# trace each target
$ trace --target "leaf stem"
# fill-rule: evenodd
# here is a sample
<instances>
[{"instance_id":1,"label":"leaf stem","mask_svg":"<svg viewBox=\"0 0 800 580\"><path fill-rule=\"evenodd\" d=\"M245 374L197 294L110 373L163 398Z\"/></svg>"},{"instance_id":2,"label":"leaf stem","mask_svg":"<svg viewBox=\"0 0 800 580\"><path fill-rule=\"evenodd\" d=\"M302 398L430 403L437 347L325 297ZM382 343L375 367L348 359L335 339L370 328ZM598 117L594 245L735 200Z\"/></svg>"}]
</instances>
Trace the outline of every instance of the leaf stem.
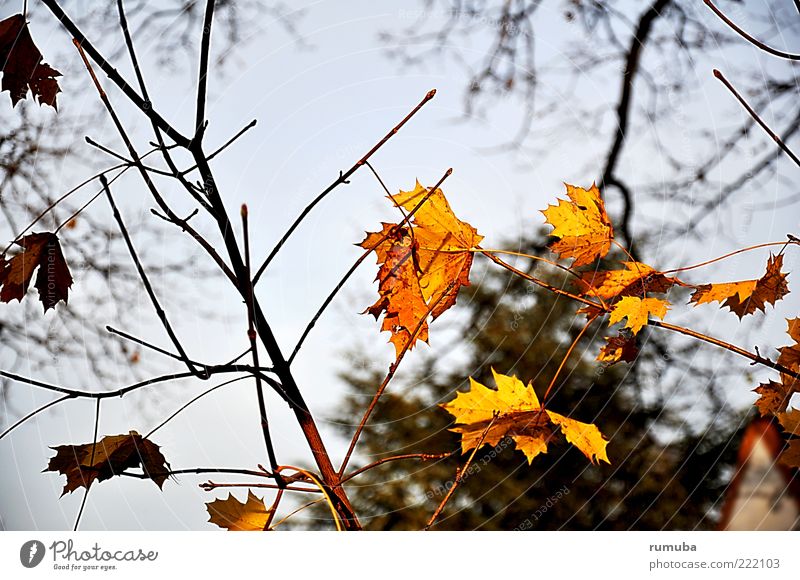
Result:
<instances>
[{"instance_id":1,"label":"leaf stem","mask_svg":"<svg viewBox=\"0 0 800 580\"><path fill-rule=\"evenodd\" d=\"M482 445L489 431L499 416L499 413L495 411L492 420L488 423L476 445L462 469L457 469L456 477L454 482L441 502L432 515L424 529L426 532L431 528L456 490L464 479L464 475L468 470L478 450Z\"/></svg>"}]
</instances>

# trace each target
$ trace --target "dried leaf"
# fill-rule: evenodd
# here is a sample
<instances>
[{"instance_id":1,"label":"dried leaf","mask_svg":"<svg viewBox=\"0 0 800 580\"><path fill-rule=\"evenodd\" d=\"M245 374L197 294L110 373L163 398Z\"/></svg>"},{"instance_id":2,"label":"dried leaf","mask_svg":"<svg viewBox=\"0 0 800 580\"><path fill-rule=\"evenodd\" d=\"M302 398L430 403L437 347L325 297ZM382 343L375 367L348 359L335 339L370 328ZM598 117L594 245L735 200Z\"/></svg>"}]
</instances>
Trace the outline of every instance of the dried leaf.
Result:
<instances>
[{"instance_id":1,"label":"dried leaf","mask_svg":"<svg viewBox=\"0 0 800 580\"><path fill-rule=\"evenodd\" d=\"M531 384L525 385L515 376L502 375L492 370L497 389L490 389L470 377L470 391L458 393L455 399L441 406L454 416L456 425L450 430L461 434L461 448L464 453L476 447L482 436L484 444L495 446L505 437L511 437L519 450L525 454L529 463L538 455L547 451L547 444L559 429L569 443L573 443L591 462L608 461L606 450L607 441L595 425L576 421L542 407Z\"/></svg>"},{"instance_id":2,"label":"dried leaf","mask_svg":"<svg viewBox=\"0 0 800 580\"><path fill-rule=\"evenodd\" d=\"M0 286L0 302L9 302L15 299L21 301L29 287L34 271L39 268L35 286L39 293L39 299L43 305L45 312L62 300L66 303L68 299L68 290L72 286L73 280L62 253L58 237L52 233L35 233L25 236L16 243L24 250L6 262L4 258L0 264Z\"/></svg>"},{"instance_id":3,"label":"dried leaf","mask_svg":"<svg viewBox=\"0 0 800 580\"><path fill-rule=\"evenodd\" d=\"M793 435L800 436L800 409L794 409L794 408L789 411L777 414L778 419L785 432Z\"/></svg>"},{"instance_id":4,"label":"dried leaf","mask_svg":"<svg viewBox=\"0 0 800 580\"><path fill-rule=\"evenodd\" d=\"M608 253L613 235L613 230L598 188L594 183L589 190L566 184L569 201L558 198L558 205L551 205L543 211L547 223L551 224L554 228L550 235L560 239L551 244L550 248L562 258L574 258L573 266L583 266L603 257Z\"/></svg>"},{"instance_id":5,"label":"dried leaf","mask_svg":"<svg viewBox=\"0 0 800 580\"><path fill-rule=\"evenodd\" d=\"M156 444L145 438L135 431L131 431L127 434L103 437L97 444L68 445L53 447L57 454L51 458L45 471L55 471L67 476L67 480L62 495L82 487L87 488L95 481L104 481L130 468L141 467L145 474L161 488L168 477L169 465Z\"/></svg>"},{"instance_id":6,"label":"dried leaf","mask_svg":"<svg viewBox=\"0 0 800 580\"><path fill-rule=\"evenodd\" d=\"M258 498L248 489L248 497L246 503L242 503L231 494L224 500L218 499L206 504L208 513L210 517L208 521L230 531L263 531L266 525L272 510L267 508L262 499Z\"/></svg>"},{"instance_id":7,"label":"dried leaf","mask_svg":"<svg viewBox=\"0 0 800 580\"><path fill-rule=\"evenodd\" d=\"M795 342L795 344L789 346L785 346L778 349L780 353L777 362L785 367L795 371L800 371L800 318L791 319L787 319L788 325L788 333ZM797 383L796 386L800 388L800 384L796 379L783 374L785 383L793 384Z\"/></svg>"},{"instance_id":8,"label":"dried leaf","mask_svg":"<svg viewBox=\"0 0 800 580\"><path fill-rule=\"evenodd\" d=\"M779 462L789 467L796 468L800 467L800 439L795 439L790 441L788 447L780 454Z\"/></svg>"},{"instance_id":9,"label":"dried leaf","mask_svg":"<svg viewBox=\"0 0 800 580\"><path fill-rule=\"evenodd\" d=\"M771 381L761 384L753 390L761 396L755 403L761 416L766 416L779 413L785 410L794 392L791 387L782 383Z\"/></svg>"},{"instance_id":10,"label":"dried leaf","mask_svg":"<svg viewBox=\"0 0 800 580\"><path fill-rule=\"evenodd\" d=\"M578 283L582 293L589 297L598 297L604 300L609 300L626 296L635 296L644 297L647 292L664 293L679 281L675 278L668 277L643 262L623 262L624 269L620 270L582 272Z\"/></svg>"},{"instance_id":11,"label":"dried leaf","mask_svg":"<svg viewBox=\"0 0 800 580\"><path fill-rule=\"evenodd\" d=\"M62 74L43 62L43 57L34 43L23 15L17 14L0 22L0 68L3 72L2 91L9 91L14 106L27 96L29 88L34 98L41 104L47 104L57 109L56 97L60 89L56 78Z\"/></svg>"},{"instance_id":12,"label":"dried leaf","mask_svg":"<svg viewBox=\"0 0 800 580\"><path fill-rule=\"evenodd\" d=\"M627 318L624 328L628 328L635 335L647 324L649 315L653 315L663 319L669 307L669 303L666 300L655 298L624 297L610 310L609 323L613 324Z\"/></svg>"},{"instance_id":13,"label":"dried leaf","mask_svg":"<svg viewBox=\"0 0 800 580\"><path fill-rule=\"evenodd\" d=\"M632 337L628 337L621 335L614 337L605 337L606 343L601 349L596 359L598 361L613 364L620 361L629 362L635 361L639 351L636 345L636 340Z\"/></svg>"},{"instance_id":14,"label":"dried leaf","mask_svg":"<svg viewBox=\"0 0 800 580\"><path fill-rule=\"evenodd\" d=\"M765 275L757 280L715 284L699 285L689 300L696 305L717 301L727 307L741 319L747 314L751 314L758 310L765 312L765 304L773 304L789 293L786 278L787 274L780 271L783 263L783 254L777 256L769 255Z\"/></svg>"}]
</instances>

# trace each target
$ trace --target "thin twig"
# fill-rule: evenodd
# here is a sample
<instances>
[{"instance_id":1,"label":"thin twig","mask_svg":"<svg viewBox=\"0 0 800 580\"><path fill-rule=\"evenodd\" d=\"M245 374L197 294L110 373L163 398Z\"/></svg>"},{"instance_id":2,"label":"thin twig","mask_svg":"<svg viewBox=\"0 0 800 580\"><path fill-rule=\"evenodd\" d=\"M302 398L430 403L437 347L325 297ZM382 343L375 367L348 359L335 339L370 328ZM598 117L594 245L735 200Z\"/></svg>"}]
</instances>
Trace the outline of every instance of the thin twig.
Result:
<instances>
[{"instance_id":1,"label":"thin twig","mask_svg":"<svg viewBox=\"0 0 800 580\"><path fill-rule=\"evenodd\" d=\"M168 147L165 146L161 131L156 123L151 119L152 128L164 159L172 173L162 172L169 176L175 177L184 187L188 192L207 212L211 213L211 209L207 201L199 195L197 189L184 178L184 172L179 171L173 160ZM132 37L131 37L122 0L118 0L117 3L120 23L123 33L128 51L137 79L143 97L147 103L151 103L142 71L138 61Z\"/></svg>"},{"instance_id":2,"label":"thin twig","mask_svg":"<svg viewBox=\"0 0 800 580\"><path fill-rule=\"evenodd\" d=\"M241 487L258 488L282 490L305 493L321 493L320 488L299 487L288 485L280 485L272 483L228 483L217 483L210 480L197 485L205 491L212 491L218 488L236 488Z\"/></svg>"},{"instance_id":3,"label":"thin twig","mask_svg":"<svg viewBox=\"0 0 800 580\"><path fill-rule=\"evenodd\" d=\"M492 419L484 430L476 445L462 469L457 469L456 477L454 482L441 502L432 515L424 529L426 531L430 529L435 522L454 493L464 479L464 475L468 470L478 450L482 445L489 431L497 419L499 415L496 411Z\"/></svg>"},{"instance_id":4,"label":"thin twig","mask_svg":"<svg viewBox=\"0 0 800 580\"><path fill-rule=\"evenodd\" d=\"M342 478L341 482L344 483L357 476L383 464L396 461L411 459L418 459L422 461L427 461L446 458L458 453L458 450L452 452L436 454L418 453L393 456L385 458L375 461L355 470Z\"/></svg>"},{"instance_id":5,"label":"thin twig","mask_svg":"<svg viewBox=\"0 0 800 580\"><path fill-rule=\"evenodd\" d=\"M92 449L89 465L94 465L94 460L96 451L98 435L101 399L97 399L94 426L94 431ZM83 481L82 482L86 489L74 525L73 531L77 531L87 500L91 486L91 482L87 483L83 476L83 471L80 469L80 474Z\"/></svg>"},{"instance_id":6,"label":"thin twig","mask_svg":"<svg viewBox=\"0 0 800 580\"><path fill-rule=\"evenodd\" d=\"M31 418L51 407L67 399L76 398L72 395L65 395L65 396L51 401L24 416L0 434L0 440Z\"/></svg>"},{"instance_id":7,"label":"thin twig","mask_svg":"<svg viewBox=\"0 0 800 580\"><path fill-rule=\"evenodd\" d=\"M157 431L163 427L192 404L214 391L220 388L239 381L249 378L245 376L243 377L239 377L223 382L207 389L190 400L179 408L144 436L144 438L149 438Z\"/></svg>"},{"instance_id":8,"label":"thin twig","mask_svg":"<svg viewBox=\"0 0 800 580\"><path fill-rule=\"evenodd\" d=\"M265 523L263 530L268 531L277 511L279 505L284 493L284 489L279 489L268 513L267 521Z\"/></svg>"},{"instance_id":9,"label":"thin twig","mask_svg":"<svg viewBox=\"0 0 800 580\"><path fill-rule=\"evenodd\" d=\"M725 341L704 334L691 329L656 320L649 320L648 324L677 332L703 341L725 349L753 361L753 363L769 367L779 372L790 376L796 379L800 379L800 371L790 369L780 364L758 354L750 352Z\"/></svg>"},{"instance_id":10,"label":"thin twig","mask_svg":"<svg viewBox=\"0 0 800 580\"><path fill-rule=\"evenodd\" d=\"M207 0L206 5L202 32L199 65L198 82L196 104L195 139L202 137L202 128L205 123L205 114L210 46L211 34L215 4L215 0Z\"/></svg>"},{"instance_id":11,"label":"thin twig","mask_svg":"<svg viewBox=\"0 0 800 580\"><path fill-rule=\"evenodd\" d=\"M387 374L379 387L361 419L354 434L351 439L349 446L338 472L339 478L341 478L353 453L361 434L365 427L380 398L388 386L405 355L410 349L422 327L426 322L429 315L436 307L449 293L456 282L451 282L441 294L428 308L425 314L419 321L406 343L401 350L396 359L389 367Z\"/></svg>"},{"instance_id":12,"label":"thin twig","mask_svg":"<svg viewBox=\"0 0 800 580\"><path fill-rule=\"evenodd\" d=\"M108 391L96 392L85 390L73 389L54 385L6 371L0 369L0 376L36 387L81 398L100 399L116 397L120 397L128 393L144 387L170 381L194 377L194 373L188 372L172 373L149 378L127 386ZM265 375L259 370L247 365L232 364L234 365L212 365L207 367L207 375L212 376L217 374L236 373L240 372L252 374L260 373L263 380L272 386L275 391L288 403L288 399L279 382Z\"/></svg>"},{"instance_id":13,"label":"thin twig","mask_svg":"<svg viewBox=\"0 0 800 580\"><path fill-rule=\"evenodd\" d=\"M761 118L756 112L745 100L719 70L714 69L713 73L737 99L746 110L757 122L772 139L792 160L796 164L800 167L800 159L783 141Z\"/></svg>"},{"instance_id":14,"label":"thin twig","mask_svg":"<svg viewBox=\"0 0 800 580\"><path fill-rule=\"evenodd\" d=\"M210 243L184 220L178 217L165 201L153 182L151 176L144 167L138 154L105 92L100 84L88 59L82 47L78 42L74 41L76 47L105 107L137 168L151 195L156 202L173 223L189 234L206 252L217 264L222 271L233 281L233 274L216 250Z\"/></svg>"},{"instance_id":15,"label":"thin twig","mask_svg":"<svg viewBox=\"0 0 800 580\"><path fill-rule=\"evenodd\" d=\"M119 87L129 100L160 127L174 142L184 147L188 146L190 139L184 136L153 109L152 104L144 100L124 79L120 74L99 52L85 36L80 29L67 15L58 4L56 0L41 0L82 48L105 73L111 81Z\"/></svg>"},{"instance_id":16,"label":"thin twig","mask_svg":"<svg viewBox=\"0 0 800 580\"><path fill-rule=\"evenodd\" d=\"M208 378L205 371L196 367L189 358L170 323L166 313L161 306L147 275L142 265L124 222L114 200L107 179L101 175L100 180L112 210L113 216L117 223L135 266L156 313L170 339L177 350L182 360L190 372L199 378L204 379Z\"/></svg>"},{"instance_id":17,"label":"thin twig","mask_svg":"<svg viewBox=\"0 0 800 580\"><path fill-rule=\"evenodd\" d=\"M361 167L366 164L370 157L376 152L393 136L428 102L434 97L437 90L433 89L427 93L423 99L396 125L360 159L350 168L336 179L310 203L306 207L287 230L259 268L253 279L253 284L256 284L265 270L295 230L316 205L341 184L347 183L348 179Z\"/></svg>"},{"instance_id":18,"label":"thin twig","mask_svg":"<svg viewBox=\"0 0 800 580\"><path fill-rule=\"evenodd\" d=\"M704 0L705 4L728 26L743 38L761 50L775 56L786 59L795 61L800 60L800 55L787 52L772 48L752 36L738 26L732 21L710 0Z\"/></svg>"},{"instance_id":19,"label":"thin twig","mask_svg":"<svg viewBox=\"0 0 800 580\"><path fill-rule=\"evenodd\" d=\"M572 352L590 325L594 322L597 317L590 315L588 320L575 337L571 343L567 351L561 361L558 368L554 374L542 398L541 407L544 410L548 396L556 382L556 381Z\"/></svg>"},{"instance_id":20,"label":"thin twig","mask_svg":"<svg viewBox=\"0 0 800 580\"><path fill-rule=\"evenodd\" d=\"M277 474L278 463L276 457L270 433L263 388L260 378L257 374L255 380L261 430L267 451L271 469ZM250 349L254 367L259 368L259 359L257 343L258 330L254 323L254 306L253 287L251 282L245 296L245 301L247 309L247 321L248 325L247 334L250 344ZM241 207L241 214L243 230L246 280L250 280L251 265L250 258L250 245L248 209L244 203ZM282 477L275 480L279 485L283 483Z\"/></svg>"},{"instance_id":21,"label":"thin twig","mask_svg":"<svg viewBox=\"0 0 800 580\"><path fill-rule=\"evenodd\" d=\"M800 245L799 243L790 239L789 241L777 242L771 242L759 244L736 250L715 258L691 265L662 271L662 274L667 274L680 272L698 268L726 259L735 255L762 248L777 246L785 246L789 244L793 244Z\"/></svg>"},{"instance_id":22,"label":"thin twig","mask_svg":"<svg viewBox=\"0 0 800 580\"><path fill-rule=\"evenodd\" d=\"M520 270L509 264L491 253L480 253L489 259L517 275L558 295L562 295L602 311L606 310L602 305L570 292L554 286Z\"/></svg>"}]
</instances>

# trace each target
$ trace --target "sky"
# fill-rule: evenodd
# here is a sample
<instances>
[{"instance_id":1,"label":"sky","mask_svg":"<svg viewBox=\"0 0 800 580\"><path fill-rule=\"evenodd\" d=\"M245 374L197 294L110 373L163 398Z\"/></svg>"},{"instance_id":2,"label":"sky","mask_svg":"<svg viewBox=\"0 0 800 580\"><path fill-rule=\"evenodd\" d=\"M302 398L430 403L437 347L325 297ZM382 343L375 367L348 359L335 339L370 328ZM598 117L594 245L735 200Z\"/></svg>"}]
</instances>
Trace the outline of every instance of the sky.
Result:
<instances>
[{"instance_id":1,"label":"sky","mask_svg":"<svg viewBox=\"0 0 800 580\"><path fill-rule=\"evenodd\" d=\"M413 188L416 179L430 186L452 167L444 189L457 215L477 228L491 248L539 231L544 222L539 211L563 192L563 181L588 186L601 168L608 133L579 129L565 134L540 126L528 151L498 152L492 148L512 138L524 108L514 101L500 101L485 119L463 120L464 74L451 62L432 59L425 66L408 69L389 59L378 33L411 25L420 14L413 1L400 8L374 1L292 3L304 12L297 25L303 42L266 17L253 32L245 26L243 46L227 59L224 72L211 71L206 142L211 150L255 118L259 123L212 163L230 215L238 216L241 203L249 204L254 262L259 263L306 204L367 151L433 87L438 94L371 160L391 191ZM313 210L265 274L256 291L285 353L290 350L324 297L361 252L354 244L396 216L373 176L364 167ZM5 529L71 529L82 499L82 491L59 498L64 477L42 472L54 445L92 441L94 406L90 401L68 401L0 441L0 514ZM337 459L346 445L328 422L341 400L343 385L336 375L349 367L353 347L378 370L392 362L393 348L373 318L358 314L375 299L374 267L369 259L311 333L294 366L297 379ZM209 466L250 468L264 461L252 382L243 381L215 391L153 436L174 468ZM649 253L665 268L713 257L745 244L784 239L787 232L799 233L794 211L747 212L747 204L768 203L783 196L797 173L783 163L776 178L754 196L713 217L704 242L664 237L660 228L674 209L668 199L644 207L637 217L637 230L656 239ZM166 482L163 492L150 482L117 477L91 489L80 529L211 529L203 503L228 494L224 489L210 494L196 487L207 475ZM183 306L175 325L193 359L221 362L244 349L246 338L241 299L218 279L197 279L180 288L167 288L167 280L154 280L167 306ZM208 385L188 381L160 386L156 406L148 389L102 406L100 435L137 430L143 434ZM184 54L176 55L176 67L165 67L154 60L152 43L138 46L157 109L186 133L193 120L196 63ZM65 92L58 98L61 111L94 112L98 105L80 61L63 33L43 11L32 13L32 32L46 58L64 74ZM722 134L740 112L707 67L693 71L691 99L675 105L682 113L662 137L681 140L681 124L700 118ZM750 325L739 326L728 311L708 310L701 327L734 342L777 346L785 343L785 318L797 315L797 294L793 294ZM268 402L276 449L286 463L312 465L290 411L270 392ZM577 88L555 84L541 88L547 94L581 103L616 99L617 79L590 79ZM151 205L136 175L122 178L114 190L129 219L148 219ZM762 253L727 262L708 273L716 282L759 276L766 256ZM566 25L555 8L540 39L540 59L554 64L571 57L558 49ZM189 247L166 225L161 239L133 235L151 255L169 262ZM624 171L656 182L668 160L634 152L625 158ZM150 138L142 117L101 77L123 120L143 146ZM80 363L56 361L50 373L65 385L100 389ZM125 330L162 345L168 345L142 292L139 326ZM13 409L27 411L51 399L48 393L20 387L13 390ZM91 135L121 151L121 145L107 120L89 128ZM82 179L90 168L65 164L58 180L65 190ZM755 399L745 385L729 393L734 404L745 405ZM719 57L722 66L756 56L740 49ZM459 49L470 58L480 59L486 46L466 41ZM119 38L103 35L96 43L107 54L119 47ZM149 362L173 369L155 353L143 352ZM76 128L75 147L86 149L82 128ZM672 318L673 322L693 320L683 307ZM133 79L126 60L120 57L118 69ZM79 275L71 298L81 305ZM418 347L436 353L437 339L432 333L431 345ZM718 356L717 352L698 348L698 356ZM171 199L180 199L180 189L170 185ZM119 385L129 380L124 368L119 370ZM214 229L207 222L202 229L214 240ZM433 12L428 22L440 21L445 14ZM719 364L731 364L732 357L719 356ZM0 18L14 11L4 5ZM91 206L101 217L106 208ZM753 370L740 360L745 375ZM209 304L218 317L208 317Z\"/></svg>"}]
</instances>

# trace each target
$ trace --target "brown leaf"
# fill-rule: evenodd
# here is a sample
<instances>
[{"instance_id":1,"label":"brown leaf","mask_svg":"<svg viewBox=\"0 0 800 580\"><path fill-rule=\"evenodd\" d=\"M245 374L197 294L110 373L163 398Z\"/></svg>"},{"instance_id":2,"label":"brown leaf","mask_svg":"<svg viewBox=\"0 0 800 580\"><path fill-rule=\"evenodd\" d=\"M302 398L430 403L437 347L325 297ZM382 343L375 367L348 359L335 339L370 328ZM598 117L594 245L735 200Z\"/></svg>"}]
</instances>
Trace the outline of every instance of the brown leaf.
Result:
<instances>
[{"instance_id":1,"label":"brown leaf","mask_svg":"<svg viewBox=\"0 0 800 580\"><path fill-rule=\"evenodd\" d=\"M794 408L787 412L779 413L777 416L780 423L784 430L791 435L800 436L800 409L794 409Z\"/></svg>"},{"instance_id":2,"label":"brown leaf","mask_svg":"<svg viewBox=\"0 0 800 580\"><path fill-rule=\"evenodd\" d=\"M790 441L788 447L780 454L779 462L789 467L796 468L800 467L800 439L795 439Z\"/></svg>"},{"instance_id":3,"label":"brown leaf","mask_svg":"<svg viewBox=\"0 0 800 580\"><path fill-rule=\"evenodd\" d=\"M29 287L34 271L39 268L35 286L39 293L39 299L43 305L45 312L62 300L66 303L68 299L68 291L73 282L70 272L63 256L59 240L55 233L31 233L17 242L24 250L6 262L4 258L0 263L2 270L0 274L0 302L9 302L15 299L21 301Z\"/></svg>"},{"instance_id":4,"label":"brown leaf","mask_svg":"<svg viewBox=\"0 0 800 580\"><path fill-rule=\"evenodd\" d=\"M246 503L242 503L231 494L224 500L218 499L206 504L208 513L210 517L208 521L231 531L263 531L266 525L272 510L267 508L262 499L258 498L248 489L248 497Z\"/></svg>"},{"instance_id":5,"label":"brown leaf","mask_svg":"<svg viewBox=\"0 0 800 580\"><path fill-rule=\"evenodd\" d=\"M161 488L168 477L169 465L156 444L145 438L135 431L131 431L127 434L103 437L97 444L68 445L53 447L56 452L55 456L51 458L45 471L55 471L67 476L67 480L62 495L82 487L87 488L95 481L104 481L130 468L141 467L145 474Z\"/></svg>"},{"instance_id":6,"label":"brown leaf","mask_svg":"<svg viewBox=\"0 0 800 580\"><path fill-rule=\"evenodd\" d=\"M582 293L588 297L598 297L604 300L610 300L627 296L633 296L644 297L647 292L664 293L679 281L675 278L668 277L646 264L639 262L623 262L624 269L618 270L582 272L578 285Z\"/></svg>"},{"instance_id":7,"label":"brown leaf","mask_svg":"<svg viewBox=\"0 0 800 580\"><path fill-rule=\"evenodd\" d=\"M613 364L620 361L629 362L635 361L639 351L636 345L635 337L626 337L621 334L615 337L605 337L606 343L601 349L596 359L598 361Z\"/></svg>"},{"instance_id":8,"label":"brown leaf","mask_svg":"<svg viewBox=\"0 0 800 580\"><path fill-rule=\"evenodd\" d=\"M786 409L793 393L793 389L785 384L769 380L771 381L761 384L753 390L761 396L755 403L761 416L766 416L779 413Z\"/></svg>"},{"instance_id":9,"label":"brown leaf","mask_svg":"<svg viewBox=\"0 0 800 580\"><path fill-rule=\"evenodd\" d=\"M785 346L778 349L780 353L777 362L785 367L795 371L800 371L800 318L791 319L787 319L788 325L788 333L795 342L795 344L789 346ZM793 384L796 388L800 387L800 381L787 375L783 375L785 383Z\"/></svg>"},{"instance_id":10,"label":"brown leaf","mask_svg":"<svg viewBox=\"0 0 800 580\"><path fill-rule=\"evenodd\" d=\"M61 76L59 72L43 62L43 57L34 43L23 15L17 14L0 22L0 68L3 72L2 91L9 91L14 106L27 96L29 88L34 98L41 104L47 104L57 109L56 96L60 90L56 77Z\"/></svg>"},{"instance_id":11,"label":"brown leaf","mask_svg":"<svg viewBox=\"0 0 800 580\"><path fill-rule=\"evenodd\" d=\"M787 274L780 271L783 263L783 255L774 256L771 254L768 260L765 274L760 279L737 282L699 285L689 300L696 305L717 301L727 307L741 319L746 315L751 314L758 310L765 312L765 304L773 304L789 293L786 278Z\"/></svg>"}]
</instances>

